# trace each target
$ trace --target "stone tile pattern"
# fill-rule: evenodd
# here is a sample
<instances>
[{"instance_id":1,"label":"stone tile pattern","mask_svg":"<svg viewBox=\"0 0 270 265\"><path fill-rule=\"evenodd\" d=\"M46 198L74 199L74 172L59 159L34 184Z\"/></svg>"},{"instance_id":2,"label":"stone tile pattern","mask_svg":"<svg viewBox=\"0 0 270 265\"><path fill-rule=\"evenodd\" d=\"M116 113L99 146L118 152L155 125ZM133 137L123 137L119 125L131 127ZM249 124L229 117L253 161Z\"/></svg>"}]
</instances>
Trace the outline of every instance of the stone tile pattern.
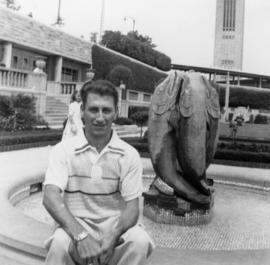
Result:
<instances>
[{"instance_id":1,"label":"stone tile pattern","mask_svg":"<svg viewBox=\"0 0 270 265\"><path fill-rule=\"evenodd\" d=\"M66 33L62 31L46 25L39 22L31 18L23 16L13 11L11 11L5 8L0 8L0 39L9 42L14 43L42 51L80 61L81 62L90 63L92 62L91 55L91 43L82 40Z\"/></svg>"},{"instance_id":2,"label":"stone tile pattern","mask_svg":"<svg viewBox=\"0 0 270 265\"><path fill-rule=\"evenodd\" d=\"M143 216L143 222L147 231L154 240L157 246L182 249L207 250L230 250L253 249L263 249L270 248L270 228L269 224L270 218L270 200L269 191L265 191L228 185L215 184L215 195L212 221L208 225L190 226L169 225L156 223ZM43 207L41 203L41 193L37 193L19 203L17 207L22 210L26 214L36 219L46 223L53 223L52 219ZM152 180L149 178L144 181L145 189L147 189Z\"/></svg>"}]
</instances>

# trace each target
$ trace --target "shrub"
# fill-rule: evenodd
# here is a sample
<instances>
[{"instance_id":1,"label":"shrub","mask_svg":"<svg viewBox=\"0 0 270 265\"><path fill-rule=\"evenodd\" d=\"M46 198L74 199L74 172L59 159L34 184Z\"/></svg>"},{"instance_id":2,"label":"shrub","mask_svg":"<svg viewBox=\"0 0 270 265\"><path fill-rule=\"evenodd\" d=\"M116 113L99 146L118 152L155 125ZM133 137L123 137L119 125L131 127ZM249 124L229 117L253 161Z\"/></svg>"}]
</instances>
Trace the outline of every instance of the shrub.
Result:
<instances>
[{"instance_id":1,"label":"shrub","mask_svg":"<svg viewBox=\"0 0 270 265\"><path fill-rule=\"evenodd\" d=\"M133 113L130 117L139 127L140 125L141 130L140 133L140 137L142 137L142 127L147 123L148 119L148 111L140 111Z\"/></svg>"},{"instance_id":2,"label":"shrub","mask_svg":"<svg viewBox=\"0 0 270 265\"><path fill-rule=\"evenodd\" d=\"M126 87L132 87L134 82L132 72L129 68L123 65L117 65L109 72L108 76L108 80L110 80L114 85L119 86L121 83L122 80Z\"/></svg>"},{"instance_id":3,"label":"shrub","mask_svg":"<svg viewBox=\"0 0 270 265\"><path fill-rule=\"evenodd\" d=\"M130 119L125 117L118 117L114 122L115 124L122 125L129 125L134 124L133 120Z\"/></svg>"},{"instance_id":4,"label":"shrub","mask_svg":"<svg viewBox=\"0 0 270 265\"><path fill-rule=\"evenodd\" d=\"M128 116L131 117L134 113L139 112L149 112L149 107L139 106L129 106L128 112Z\"/></svg>"},{"instance_id":5,"label":"shrub","mask_svg":"<svg viewBox=\"0 0 270 265\"><path fill-rule=\"evenodd\" d=\"M4 146L21 144L32 143L42 142L53 141L60 141L62 137L62 130L35 130L31 131L10 132L9 135L2 135L0 139L0 146Z\"/></svg>"},{"instance_id":6,"label":"shrub","mask_svg":"<svg viewBox=\"0 0 270 265\"><path fill-rule=\"evenodd\" d=\"M259 114L255 117L254 122L256 124L268 124L268 117L264 115Z\"/></svg>"},{"instance_id":7,"label":"shrub","mask_svg":"<svg viewBox=\"0 0 270 265\"><path fill-rule=\"evenodd\" d=\"M37 120L35 116L35 97L28 96L21 94L9 96L0 96L0 129L12 131L10 130L21 130L30 129L36 124Z\"/></svg>"}]
</instances>

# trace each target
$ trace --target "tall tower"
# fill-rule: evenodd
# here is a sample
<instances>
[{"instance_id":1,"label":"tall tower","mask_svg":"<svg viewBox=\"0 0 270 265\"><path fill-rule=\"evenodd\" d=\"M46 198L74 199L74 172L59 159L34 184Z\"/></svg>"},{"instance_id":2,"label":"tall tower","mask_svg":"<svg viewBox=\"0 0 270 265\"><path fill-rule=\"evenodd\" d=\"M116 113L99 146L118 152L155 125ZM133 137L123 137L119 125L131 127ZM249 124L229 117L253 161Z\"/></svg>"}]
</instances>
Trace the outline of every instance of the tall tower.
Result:
<instances>
[{"instance_id":1,"label":"tall tower","mask_svg":"<svg viewBox=\"0 0 270 265\"><path fill-rule=\"evenodd\" d=\"M242 70L243 52L244 25L245 0L216 0L216 22L215 37L214 60L214 67L224 68L227 69Z\"/></svg>"}]
</instances>

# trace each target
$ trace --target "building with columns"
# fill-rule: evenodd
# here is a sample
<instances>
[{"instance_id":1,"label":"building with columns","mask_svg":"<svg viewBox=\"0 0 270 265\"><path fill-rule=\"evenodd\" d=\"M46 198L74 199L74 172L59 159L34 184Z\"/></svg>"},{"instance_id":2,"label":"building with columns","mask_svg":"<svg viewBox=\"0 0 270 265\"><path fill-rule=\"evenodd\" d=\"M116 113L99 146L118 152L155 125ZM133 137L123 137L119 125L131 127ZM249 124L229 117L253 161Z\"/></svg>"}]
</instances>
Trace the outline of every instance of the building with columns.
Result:
<instances>
[{"instance_id":1,"label":"building with columns","mask_svg":"<svg viewBox=\"0 0 270 265\"><path fill-rule=\"evenodd\" d=\"M75 90L79 90L83 82L89 79L89 69L92 69L92 43L86 41L82 39L77 38L51 26L46 25L35 20L29 17L23 16L14 11L0 7L0 95L7 95L21 93L32 95L36 98L36 111L38 116L42 116L48 123L50 127L60 127L67 115L67 111L71 93ZM117 88L119 93L119 116L126 117L128 116L130 108L147 108L150 104L152 91L141 91L134 89L127 89L124 83ZM153 69L155 72L159 70L124 55L103 47L102 48L118 56Z\"/></svg>"},{"instance_id":2,"label":"building with columns","mask_svg":"<svg viewBox=\"0 0 270 265\"><path fill-rule=\"evenodd\" d=\"M48 122L50 127L60 127L67 115L67 111L70 100L70 94L76 89L80 89L82 83L88 79L88 73L92 65L91 43L75 37L55 28L36 21L29 17L23 16L14 11L4 8L0 8L0 94L5 95L20 93L31 95L36 98L36 111L37 115L43 117Z\"/></svg>"},{"instance_id":3,"label":"building with columns","mask_svg":"<svg viewBox=\"0 0 270 265\"><path fill-rule=\"evenodd\" d=\"M214 59L214 67L236 70L240 71L242 70L243 54L244 27L245 5L245 0L216 0L216 21L215 36Z\"/></svg>"}]
</instances>

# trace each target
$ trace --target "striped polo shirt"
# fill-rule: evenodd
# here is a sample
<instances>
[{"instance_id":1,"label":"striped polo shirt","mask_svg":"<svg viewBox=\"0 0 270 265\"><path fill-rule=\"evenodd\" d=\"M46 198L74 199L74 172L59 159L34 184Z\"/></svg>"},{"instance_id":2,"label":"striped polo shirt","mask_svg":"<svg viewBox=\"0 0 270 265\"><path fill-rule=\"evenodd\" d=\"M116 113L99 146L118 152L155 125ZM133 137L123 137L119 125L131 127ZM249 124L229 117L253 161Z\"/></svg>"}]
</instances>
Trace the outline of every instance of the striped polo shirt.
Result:
<instances>
[{"instance_id":1,"label":"striped polo shirt","mask_svg":"<svg viewBox=\"0 0 270 265\"><path fill-rule=\"evenodd\" d=\"M114 216L120 215L126 201L134 199L142 195L142 166L140 157L137 151L131 146L119 138L114 130L110 141L99 154L96 148L90 145L84 135L79 135L62 141L53 147L50 157L48 166L44 182L44 185L55 185L61 189L66 205L74 216L83 218L98 219L108 218Z\"/></svg>"}]
</instances>

